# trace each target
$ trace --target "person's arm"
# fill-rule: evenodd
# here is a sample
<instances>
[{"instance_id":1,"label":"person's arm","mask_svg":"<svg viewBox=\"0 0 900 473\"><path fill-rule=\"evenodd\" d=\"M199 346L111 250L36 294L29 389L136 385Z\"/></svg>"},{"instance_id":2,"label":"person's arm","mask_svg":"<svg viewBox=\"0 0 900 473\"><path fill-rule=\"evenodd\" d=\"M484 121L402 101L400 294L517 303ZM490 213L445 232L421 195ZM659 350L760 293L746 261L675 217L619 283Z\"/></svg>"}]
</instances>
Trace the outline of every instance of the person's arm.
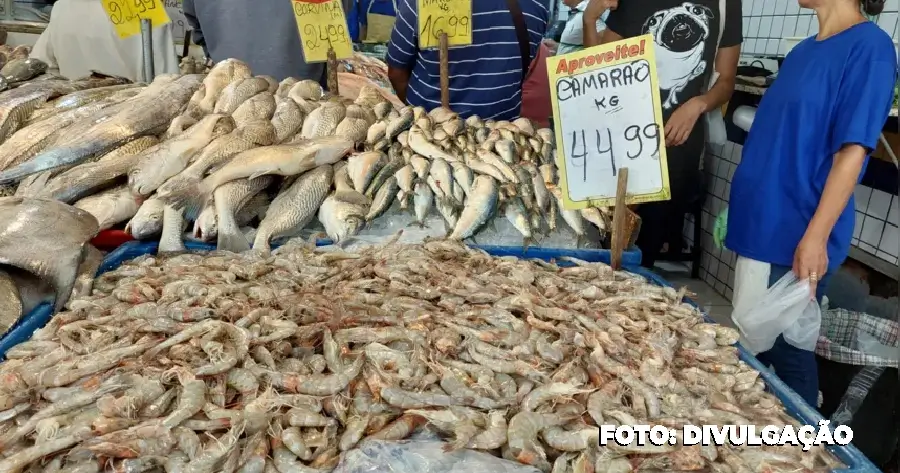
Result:
<instances>
[{"instance_id":1,"label":"person's arm","mask_svg":"<svg viewBox=\"0 0 900 473\"><path fill-rule=\"evenodd\" d=\"M398 0L397 7L397 18L388 47L386 58L388 66L388 78L398 98L407 104L407 91L412 69L418 53L417 13L413 5L415 0Z\"/></svg>"},{"instance_id":2,"label":"person's arm","mask_svg":"<svg viewBox=\"0 0 900 473\"><path fill-rule=\"evenodd\" d=\"M607 21L607 28L601 33L597 31L597 23L606 11L611 10L615 11L619 8L618 0L590 0L590 1L582 16L582 21L583 39L582 44L586 48L617 40L613 36L609 36L610 40L607 39L607 34L615 35L610 26L609 21ZM632 0L628 3L634 3L634 0ZM609 17L612 18L613 14L612 12ZM627 12L622 13L627 15Z\"/></svg>"},{"instance_id":3,"label":"person's arm","mask_svg":"<svg viewBox=\"0 0 900 473\"><path fill-rule=\"evenodd\" d=\"M726 104L730 99L734 90L736 78L736 70L738 65L740 53L740 45L719 48L715 62L715 70L718 75L717 81L711 89L706 93L698 97L698 103L700 114L706 113L714 110Z\"/></svg>"},{"instance_id":4,"label":"person's arm","mask_svg":"<svg viewBox=\"0 0 900 473\"><path fill-rule=\"evenodd\" d=\"M182 9L186 19L192 31L191 36L192 41L197 45L202 47L207 58L211 57L210 56L200 23L196 15L195 9L194 0L182 0Z\"/></svg>"},{"instance_id":5,"label":"person's arm","mask_svg":"<svg viewBox=\"0 0 900 473\"><path fill-rule=\"evenodd\" d=\"M823 277L828 268L827 242L839 217L845 210L863 171L868 155L876 146L891 107L894 85L897 75L895 50L889 39L861 46L848 57L856 59L846 67L836 99L835 108L836 112L829 131L831 138L830 145L834 158L817 208L795 253L793 271L801 279L810 279L813 286L818 278Z\"/></svg>"}]
</instances>

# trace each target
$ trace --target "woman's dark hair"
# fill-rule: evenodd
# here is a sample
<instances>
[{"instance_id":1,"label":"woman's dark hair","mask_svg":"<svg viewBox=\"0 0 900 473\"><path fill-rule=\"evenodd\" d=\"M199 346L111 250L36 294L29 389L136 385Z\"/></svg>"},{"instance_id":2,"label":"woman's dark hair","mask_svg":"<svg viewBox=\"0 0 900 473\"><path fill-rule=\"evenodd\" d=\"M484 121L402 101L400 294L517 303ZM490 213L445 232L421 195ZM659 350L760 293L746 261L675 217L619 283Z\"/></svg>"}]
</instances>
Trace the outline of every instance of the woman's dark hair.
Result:
<instances>
[{"instance_id":1,"label":"woman's dark hair","mask_svg":"<svg viewBox=\"0 0 900 473\"><path fill-rule=\"evenodd\" d=\"M863 10L866 14L871 15L878 15L883 11L885 0L860 0Z\"/></svg>"}]
</instances>

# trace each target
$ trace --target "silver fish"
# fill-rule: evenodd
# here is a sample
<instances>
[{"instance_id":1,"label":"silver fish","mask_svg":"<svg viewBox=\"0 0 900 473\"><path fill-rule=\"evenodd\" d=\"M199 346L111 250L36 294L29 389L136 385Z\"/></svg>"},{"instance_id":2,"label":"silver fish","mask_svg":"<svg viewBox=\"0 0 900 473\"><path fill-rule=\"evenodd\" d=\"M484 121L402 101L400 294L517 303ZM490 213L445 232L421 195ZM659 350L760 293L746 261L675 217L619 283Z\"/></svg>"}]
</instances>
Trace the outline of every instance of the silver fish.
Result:
<instances>
[{"instance_id":1,"label":"silver fish","mask_svg":"<svg viewBox=\"0 0 900 473\"><path fill-rule=\"evenodd\" d=\"M298 79L292 77L288 77L279 83L278 87L275 93L275 96L280 99L284 99L289 98L289 93L295 84L298 83Z\"/></svg>"},{"instance_id":2,"label":"silver fish","mask_svg":"<svg viewBox=\"0 0 900 473\"><path fill-rule=\"evenodd\" d=\"M250 249L249 243L244 237L239 228L236 215L251 199L273 183L275 179L273 176L262 176L254 179L242 179L230 182L218 188L214 193L215 211L218 226L217 249L223 251L242 252Z\"/></svg>"},{"instance_id":3,"label":"silver fish","mask_svg":"<svg viewBox=\"0 0 900 473\"><path fill-rule=\"evenodd\" d=\"M394 177L396 178L399 188L404 192L411 195L416 176L412 164L405 164L402 168L395 172Z\"/></svg>"},{"instance_id":4,"label":"silver fish","mask_svg":"<svg viewBox=\"0 0 900 473\"><path fill-rule=\"evenodd\" d=\"M434 202L434 194L430 186L423 180L416 183L413 190L413 208L415 217L415 221L420 227L424 227L427 216Z\"/></svg>"},{"instance_id":5,"label":"silver fish","mask_svg":"<svg viewBox=\"0 0 900 473\"><path fill-rule=\"evenodd\" d=\"M393 176L389 176L387 180L379 187L372 201L372 205L365 219L367 223L381 216L389 209L395 198L399 189L397 179Z\"/></svg>"},{"instance_id":6,"label":"silver fish","mask_svg":"<svg viewBox=\"0 0 900 473\"><path fill-rule=\"evenodd\" d=\"M322 165L300 176L292 186L277 196L272 202L267 213L267 217L260 223L253 246L254 249L270 249L269 243L272 238L291 232L302 229L316 216L316 212L327 197L333 181L334 173L331 165Z\"/></svg>"},{"instance_id":7,"label":"silver fish","mask_svg":"<svg viewBox=\"0 0 900 473\"><path fill-rule=\"evenodd\" d=\"M482 228L497 212L499 199L499 187L496 181L489 176L479 175L474 180L469 196L461 213L457 224L449 238L455 240L464 240L470 238Z\"/></svg>"},{"instance_id":8,"label":"silver fish","mask_svg":"<svg viewBox=\"0 0 900 473\"><path fill-rule=\"evenodd\" d=\"M163 216L165 205L161 199L156 198L152 198L143 202L137 212L125 227L125 231L130 234L133 238L140 240L148 239L156 237L161 234L163 226Z\"/></svg>"},{"instance_id":9,"label":"silver fish","mask_svg":"<svg viewBox=\"0 0 900 473\"><path fill-rule=\"evenodd\" d=\"M275 94L279 86L279 82L273 77L266 75L262 75L257 77L259 77L265 80L269 85L267 92L273 95Z\"/></svg>"},{"instance_id":10,"label":"silver fish","mask_svg":"<svg viewBox=\"0 0 900 473\"><path fill-rule=\"evenodd\" d=\"M361 193L365 192L369 184L381 168L388 162L387 157L384 153L377 151L372 151L353 155L348 158L348 163L347 168L355 190Z\"/></svg>"},{"instance_id":11,"label":"silver fish","mask_svg":"<svg viewBox=\"0 0 900 473\"><path fill-rule=\"evenodd\" d=\"M392 104L388 102L380 102L373 107L373 111L375 114L378 120L382 120L386 118L394 109Z\"/></svg>"},{"instance_id":12,"label":"silver fish","mask_svg":"<svg viewBox=\"0 0 900 473\"><path fill-rule=\"evenodd\" d=\"M375 195L390 177L394 176L397 171L405 165L405 163L401 157L397 157L389 160L377 173L366 188L365 195L370 198L374 198Z\"/></svg>"},{"instance_id":13,"label":"silver fish","mask_svg":"<svg viewBox=\"0 0 900 473\"><path fill-rule=\"evenodd\" d=\"M370 126L367 132L366 143L370 145L373 145L384 139L386 135L387 123L383 121L378 121L380 122L376 122Z\"/></svg>"},{"instance_id":14,"label":"silver fish","mask_svg":"<svg viewBox=\"0 0 900 473\"><path fill-rule=\"evenodd\" d=\"M410 159L410 164L412 165L417 177L422 180L426 179L430 172L431 163L432 162L419 155L413 155Z\"/></svg>"},{"instance_id":15,"label":"silver fish","mask_svg":"<svg viewBox=\"0 0 900 473\"><path fill-rule=\"evenodd\" d=\"M53 287L56 294L54 308L56 312L65 305L74 285L79 265L83 258L85 244L98 233L98 224L95 218L87 212L56 201L7 197L0 199L0 221L5 223L0 231L0 264L12 266L33 274Z\"/></svg>"},{"instance_id":16,"label":"silver fish","mask_svg":"<svg viewBox=\"0 0 900 473\"><path fill-rule=\"evenodd\" d=\"M516 145L513 141L502 139L496 142L494 146L503 161L511 165L517 163L519 160L517 154Z\"/></svg>"},{"instance_id":17,"label":"silver fish","mask_svg":"<svg viewBox=\"0 0 900 473\"><path fill-rule=\"evenodd\" d=\"M215 204L213 197L213 201L207 203L194 222L192 234L193 238L197 239L204 242L208 242L217 237L218 233L218 223Z\"/></svg>"},{"instance_id":18,"label":"silver fish","mask_svg":"<svg viewBox=\"0 0 900 473\"><path fill-rule=\"evenodd\" d=\"M340 123L345 117L346 109L341 103L326 102L318 108L311 112L304 122L300 134L305 139L313 139L332 135Z\"/></svg>"},{"instance_id":19,"label":"silver fish","mask_svg":"<svg viewBox=\"0 0 900 473\"><path fill-rule=\"evenodd\" d=\"M459 117L459 115L451 110L442 107L438 107L429 111L428 115L431 120L436 124L441 124L448 121L455 119Z\"/></svg>"},{"instance_id":20,"label":"silver fish","mask_svg":"<svg viewBox=\"0 0 900 473\"><path fill-rule=\"evenodd\" d=\"M453 176L455 183L455 187L460 187L466 197L469 195L474 179L474 174L470 168L463 163L452 163L453 172Z\"/></svg>"},{"instance_id":21,"label":"silver fish","mask_svg":"<svg viewBox=\"0 0 900 473\"><path fill-rule=\"evenodd\" d=\"M235 121L230 117L223 114L211 114L174 139L166 141L154 147L143 152L138 163L128 176L129 185L135 194L145 196L149 195L158 189L165 181L183 171L187 166L191 158L209 144L213 139L234 131Z\"/></svg>"},{"instance_id":22,"label":"silver fish","mask_svg":"<svg viewBox=\"0 0 900 473\"><path fill-rule=\"evenodd\" d=\"M368 128L368 122L364 119L345 117L337 126L334 132L335 136L342 136L352 140L355 142L361 143L365 141Z\"/></svg>"},{"instance_id":23,"label":"silver fish","mask_svg":"<svg viewBox=\"0 0 900 473\"><path fill-rule=\"evenodd\" d=\"M235 59L227 59L216 64L209 72L203 82L205 93L203 99L199 104L199 108L203 114L212 113L218 100L224 89L234 82L239 82L251 76L250 68L244 63Z\"/></svg>"},{"instance_id":24,"label":"silver fish","mask_svg":"<svg viewBox=\"0 0 900 473\"><path fill-rule=\"evenodd\" d=\"M492 152L483 150L478 150L476 154L480 160L497 168L503 174L507 181L515 184L519 184L519 178L510 166L498 156Z\"/></svg>"},{"instance_id":25,"label":"silver fish","mask_svg":"<svg viewBox=\"0 0 900 473\"><path fill-rule=\"evenodd\" d=\"M553 188L551 192L555 198L557 204L557 208L564 221L573 231L577 237L576 246L580 246L586 235L585 222L579 211L566 209L563 204L563 200L561 192L558 188Z\"/></svg>"},{"instance_id":26,"label":"silver fish","mask_svg":"<svg viewBox=\"0 0 900 473\"><path fill-rule=\"evenodd\" d=\"M409 129L413 122L413 111L407 108L401 111L399 116L387 123L386 132L387 139L393 140L401 133Z\"/></svg>"},{"instance_id":27,"label":"silver fish","mask_svg":"<svg viewBox=\"0 0 900 473\"><path fill-rule=\"evenodd\" d=\"M370 207L357 202L353 203L337 198L335 194L331 194L324 200L319 209L318 215L318 219L324 227L327 235L338 245L342 244L350 238L356 235L363 226L365 222L365 217L368 213Z\"/></svg>"},{"instance_id":28,"label":"silver fish","mask_svg":"<svg viewBox=\"0 0 900 473\"><path fill-rule=\"evenodd\" d=\"M275 127L276 137L274 144L280 144L297 134L302 126L304 117L300 109L294 101L290 99L282 99L278 101L271 123Z\"/></svg>"},{"instance_id":29,"label":"silver fish","mask_svg":"<svg viewBox=\"0 0 900 473\"><path fill-rule=\"evenodd\" d=\"M251 77L230 83L222 92L216 103L213 113L233 114L239 106L257 94L268 90L269 85L266 80L258 77Z\"/></svg>"},{"instance_id":30,"label":"silver fish","mask_svg":"<svg viewBox=\"0 0 900 473\"><path fill-rule=\"evenodd\" d=\"M321 100L324 93L322 86L317 82L309 79L297 82L288 93L289 97L295 100L298 98L305 100Z\"/></svg>"},{"instance_id":31,"label":"silver fish","mask_svg":"<svg viewBox=\"0 0 900 473\"><path fill-rule=\"evenodd\" d=\"M507 219L523 236L523 248L527 249L531 242L533 237L532 228L528 212L520 198L514 198L506 202L504 214Z\"/></svg>"},{"instance_id":32,"label":"silver fish","mask_svg":"<svg viewBox=\"0 0 900 473\"><path fill-rule=\"evenodd\" d=\"M435 191L438 202L443 198L449 199L448 204L453 205L461 205L462 203L454 199L454 194L453 190L454 186L453 170L450 164L446 161L440 158L435 158L432 162L430 169L429 176L433 179L435 184L440 191Z\"/></svg>"},{"instance_id":33,"label":"silver fish","mask_svg":"<svg viewBox=\"0 0 900 473\"><path fill-rule=\"evenodd\" d=\"M77 163L89 157L106 152L122 144L144 135L153 134L169 124L200 83L199 76L184 76L166 84L163 90L153 94L153 98L147 98L145 94L158 90L151 85L136 97L126 102L126 106L108 119L91 127L84 133L73 137L63 144L43 152L26 162L0 173L0 184L16 181L28 175L43 171Z\"/></svg>"},{"instance_id":34,"label":"silver fish","mask_svg":"<svg viewBox=\"0 0 900 473\"><path fill-rule=\"evenodd\" d=\"M368 127L377 121L377 118L371 108L363 105L351 104L346 107L346 117L361 119L366 121Z\"/></svg>"},{"instance_id":35,"label":"silver fish","mask_svg":"<svg viewBox=\"0 0 900 473\"><path fill-rule=\"evenodd\" d=\"M132 218L136 213L140 206L138 199L134 196L126 186L120 186L120 187L109 190L81 199L74 204L75 207L86 211L92 215L97 219L100 230L108 229L119 223L124 222Z\"/></svg>"},{"instance_id":36,"label":"silver fish","mask_svg":"<svg viewBox=\"0 0 900 473\"><path fill-rule=\"evenodd\" d=\"M416 153L428 158L441 158L448 162L461 161L458 157L449 154L427 139L425 135L421 129L415 127L410 130L408 142L410 148Z\"/></svg>"},{"instance_id":37,"label":"silver fish","mask_svg":"<svg viewBox=\"0 0 900 473\"><path fill-rule=\"evenodd\" d=\"M595 226L600 231L601 237L605 236L611 229L612 224L602 213L599 209L592 207L587 208L579 211L582 217L583 218Z\"/></svg>"}]
</instances>

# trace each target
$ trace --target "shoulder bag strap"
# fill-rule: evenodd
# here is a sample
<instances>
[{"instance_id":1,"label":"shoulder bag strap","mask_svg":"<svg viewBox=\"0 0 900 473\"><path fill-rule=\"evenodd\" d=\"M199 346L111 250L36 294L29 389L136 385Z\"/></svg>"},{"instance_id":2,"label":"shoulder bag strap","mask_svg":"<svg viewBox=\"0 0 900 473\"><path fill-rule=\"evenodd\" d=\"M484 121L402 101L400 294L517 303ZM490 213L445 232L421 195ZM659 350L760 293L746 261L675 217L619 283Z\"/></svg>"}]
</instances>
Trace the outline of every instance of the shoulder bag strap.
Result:
<instances>
[{"instance_id":1,"label":"shoulder bag strap","mask_svg":"<svg viewBox=\"0 0 900 473\"><path fill-rule=\"evenodd\" d=\"M511 14L517 37L520 51L522 66L522 77L524 81L530 67L530 43L524 17L518 0L507 0L508 8Z\"/></svg>"},{"instance_id":2,"label":"shoulder bag strap","mask_svg":"<svg viewBox=\"0 0 900 473\"><path fill-rule=\"evenodd\" d=\"M721 47L721 43L726 23L726 17L727 13L726 0L719 0L720 23L719 27L718 36L718 40L716 44L717 49Z\"/></svg>"}]
</instances>

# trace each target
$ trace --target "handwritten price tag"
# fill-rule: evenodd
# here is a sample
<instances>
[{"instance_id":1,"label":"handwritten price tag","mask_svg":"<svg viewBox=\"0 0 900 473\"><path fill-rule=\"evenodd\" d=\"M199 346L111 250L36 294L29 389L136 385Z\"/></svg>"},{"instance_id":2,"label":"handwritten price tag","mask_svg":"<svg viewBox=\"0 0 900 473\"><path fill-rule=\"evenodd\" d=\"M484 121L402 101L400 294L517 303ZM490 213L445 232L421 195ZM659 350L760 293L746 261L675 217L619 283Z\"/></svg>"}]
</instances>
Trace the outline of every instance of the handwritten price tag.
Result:
<instances>
[{"instance_id":1,"label":"handwritten price tag","mask_svg":"<svg viewBox=\"0 0 900 473\"><path fill-rule=\"evenodd\" d=\"M463 46L472 44L472 0L418 0L418 29L419 45L420 49L439 48L441 33L447 33L449 46Z\"/></svg>"},{"instance_id":2,"label":"handwritten price tag","mask_svg":"<svg viewBox=\"0 0 900 473\"><path fill-rule=\"evenodd\" d=\"M329 48L333 49L338 59L344 59L352 57L353 53L351 38L349 37L345 13L340 0L291 0L301 40L304 58L307 63L326 62Z\"/></svg>"},{"instance_id":3,"label":"handwritten price tag","mask_svg":"<svg viewBox=\"0 0 900 473\"><path fill-rule=\"evenodd\" d=\"M140 23L142 19L150 19L153 28L169 23L170 19L165 9L165 5L162 0L100 0L110 20L113 24L120 38L127 38L141 33Z\"/></svg>"},{"instance_id":4,"label":"handwritten price tag","mask_svg":"<svg viewBox=\"0 0 900 473\"><path fill-rule=\"evenodd\" d=\"M565 208L570 209L611 206L615 203L618 169L628 167L627 204L666 200L671 197L668 174L660 97L652 36L646 35L547 59L557 145L557 160Z\"/></svg>"}]
</instances>

